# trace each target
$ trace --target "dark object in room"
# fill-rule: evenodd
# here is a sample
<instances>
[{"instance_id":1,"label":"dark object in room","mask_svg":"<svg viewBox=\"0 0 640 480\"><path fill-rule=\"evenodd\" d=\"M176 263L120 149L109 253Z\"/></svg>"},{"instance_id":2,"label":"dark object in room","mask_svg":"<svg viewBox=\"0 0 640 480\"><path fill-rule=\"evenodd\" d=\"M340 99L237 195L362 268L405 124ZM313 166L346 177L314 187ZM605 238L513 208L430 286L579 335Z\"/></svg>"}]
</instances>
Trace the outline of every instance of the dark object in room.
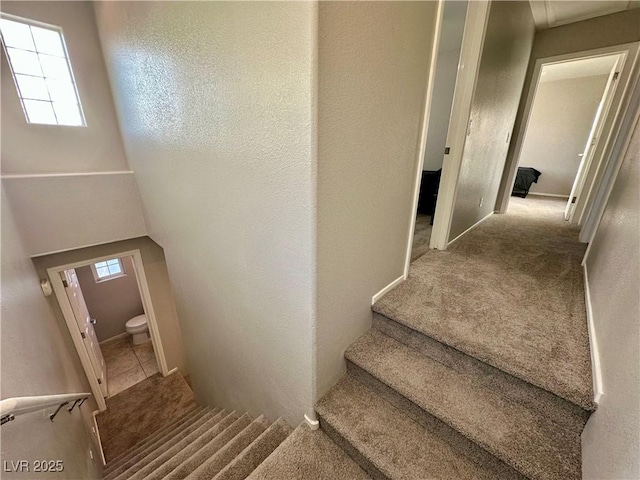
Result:
<instances>
[{"instance_id":1,"label":"dark object in room","mask_svg":"<svg viewBox=\"0 0 640 480\"><path fill-rule=\"evenodd\" d=\"M517 173L515 182L513 190L511 195L523 198L527 198L526 197L532 184L537 182L541 174L538 170L530 167L519 167Z\"/></svg>"},{"instance_id":2,"label":"dark object in room","mask_svg":"<svg viewBox=\"0 0 640 480\"><path fill-rule=\"evenodd\" d=\"M420 214L432 215L431 224L433 224L433 216L435 212L435 208L441 175L441 168L437 171L423 171L418 202L417 213Z\"/></svg>"}]
</instances>

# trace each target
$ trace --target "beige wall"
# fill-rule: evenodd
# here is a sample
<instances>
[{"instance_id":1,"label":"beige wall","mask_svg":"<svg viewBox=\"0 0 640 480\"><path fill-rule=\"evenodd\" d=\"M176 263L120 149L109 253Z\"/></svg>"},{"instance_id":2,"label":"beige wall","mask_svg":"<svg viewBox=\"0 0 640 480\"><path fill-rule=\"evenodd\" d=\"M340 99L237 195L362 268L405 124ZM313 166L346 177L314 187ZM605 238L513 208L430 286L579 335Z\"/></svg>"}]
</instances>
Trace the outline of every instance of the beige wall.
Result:
<instances>
[{"instance_id":1,"label":"beige wall","mask_svg":"<svg viewBox=\"0 0 640 480\"><path fill-rule=\"evenodd\" d=\"M437 6L436 2L319 2L318 83L318 275L317 298L318 317L317 332L317 396L322 395L339 377L344 370L343 350L371 325L371 297L403 273L417 155L420 124L424 106Z\"/></svg>"},{"instance_id":2,"label":"beige wall","mask_svg":"<svg viewBox=\"0 0 640 480\"><path fill-rule=\"evenodd\" d=\"M169 276L163 250L160 246L147 237L133 239L65 252L57 254L33 258L33 262L41 278L47 278L47 268L49 268L111 255L116 256L120 253L133 250L140 250L151 298L167 363L169 369L178 368L183 375L189 374L189 370L185 348L182 338L181 324L178 319L172 287L172 280ZM63 317L55 296L51 295L47 299L59 321L63 321Z\"/></svg>"},{"instance_id":3,"label":"beige wall","mask_svg":"<svg viewBox=\"0 0 640 480\"><path fill-rule=\"evenodd\" d=\"M601 365L603 394L597 410L589 420L582 436L583 479L624 479L640 478L640 443L638 437L640 430L640 349L640 303L638 293L640 289L640 262L638 256L640 249L640 125L637 120L630 147L626 154L597 233L592 243L588 257L587 266L593 321ZM637 112L638 106L637 100L635 106Z\"/></svg>"},{"instance_id":4,"label":"beige wall","mask_svg":"<svg viewBox=\"0 0 640 480\"><path fill-rule=\"evenodd\" d=\"M90 265L82 267L76 269L77 276L90 316L96 320L95 329L98 340L103 341L126 331L126 322L133 317L144 313L142 302L131 257L123 257L121 261L126 275L100 282L96 282Z\"/></svg>"},{"instance_id":5,"label":"beige wall","mask_svg":"<svg viewBox=\"0 0 640 480\"><path fill-rule=\"evenodd\" d=\"M523 117L525 105L530 89L536 60L558 55L589 50L640 41L640 9L634 9L540 31L536 33L516 120L513 130L512 139L517 138L523 125ZM506 210L515 175L517 159L514 160L515 140L510 145L498 196L497 209L502 211Z\"/></svg>"},{"instance_id":6,"label":"beige wall","mask_svg":"<svg viewBox=\"0 0 640 480\"><path fill-rule=\"evenodd\" d=\"M90 390L69 336L65 332L65 325L56 318L41 291L38 276L31 263L16 229L15 221L2 191L1 203L2 207L1 306L2 321L0 325L1 353L0 385L3 399L12 397L86 392ZM61 474L48 474L47 478L98 478L95 464L90 459L89 449L93 450L94 458L98 458L97 449L93 446L88 426L95 403L91 401L70 415L64 411L53 423L40 411L17 417L13 422L3 425L0 432L2 443L2 462L49 459L63 460L65 469ZM25 478L25 473L8 473L3 471L2 478Z\"/></svg>"},{"instance_id":7,"label":"beige wall","mask_svg":"<svg viewBox=\"0 0 640 480\"><path fill-rule=\"evenodd\" d=\"M27 124L4 52L1 56L1 113L2 117L1 148L3 182L8 199L29 255L34 255L145 235L146 231L138 190L132 174L86 176L87 172L105 172L124 171L129 169L118 127L117 119L96 28L91 2L25 2L3 1L0 8L3 12L62 27L87 123L87 127L76 127ZM75 174L69 177L50 176L52 174ZM26 175L26 178L12 178L7 175Z\"/></svg>"},{"instance_id":8,"label":"beige wall","mask_svg":"<svg viewBox=\"0 0 640 480\"><path fill-rule=\"evenodd\" d=\"M466 139L456 195L449 240L453 240L460 234L493 211L495 204L508 147L507 136L512 131L524 80L534 34L534 25L528 2L508 1L497 1L491 3L479 73L472 104L470 133Z\"/></svg>"},{"instance_id":9,"label":"beige wall","mask_svg":"<svg viewBox=\"0 0 640 480\"><path fill-rule=\"evenodd\" d=\"M542 174L537 183L532 184L531 192L569 196L581 159L578 154L583 153L598 106L603 95L608 75L592 76L539 83L520 157L519 166L537 168Z\"/></svg>"},{"instance_id":10,"label":"beige wall","mask_svg":"<svg viewBox=\"0 0 640 480\"><path fill-rule=\"evenodd\" d=\"M285 418L294 426L313 406L314 242L314 108L313 99L315 4L286 2L104 2L96 5L96 15L127 151L141 192L151 236L164 246L189 357L192 384L200 403Z\"/></svg>"}]
</instances>

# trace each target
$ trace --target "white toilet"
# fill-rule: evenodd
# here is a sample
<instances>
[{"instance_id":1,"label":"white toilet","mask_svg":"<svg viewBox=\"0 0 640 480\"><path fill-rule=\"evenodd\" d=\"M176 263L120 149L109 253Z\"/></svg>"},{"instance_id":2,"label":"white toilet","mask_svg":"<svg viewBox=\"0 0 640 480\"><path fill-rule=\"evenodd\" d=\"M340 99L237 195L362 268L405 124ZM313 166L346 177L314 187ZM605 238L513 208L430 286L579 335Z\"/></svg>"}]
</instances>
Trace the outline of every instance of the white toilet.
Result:
<instances>
[{"instance_id":1,"label":"white toilet","mask_svg":"<svg viewBox=\"0 0 640 480\"><path fill-rule=\"evenodd\" d=\"M150 339L148 332L148 327L146 315L142 314L134 317L127 321L125 328L128 333L132 334L132 344L137 345L144 343Z\"/></svg>"}]
</instances>

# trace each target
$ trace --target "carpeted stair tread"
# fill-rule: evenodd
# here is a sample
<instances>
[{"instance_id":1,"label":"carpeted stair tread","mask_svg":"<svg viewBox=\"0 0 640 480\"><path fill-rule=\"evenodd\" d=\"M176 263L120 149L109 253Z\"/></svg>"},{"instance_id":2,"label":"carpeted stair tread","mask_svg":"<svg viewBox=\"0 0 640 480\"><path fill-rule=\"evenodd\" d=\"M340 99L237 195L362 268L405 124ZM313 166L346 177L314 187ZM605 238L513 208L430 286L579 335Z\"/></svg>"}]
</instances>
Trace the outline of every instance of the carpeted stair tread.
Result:
<instances>
[{"instance_id":1,"label":"carpeted stair tread","mask_svg":"<svg viewBox=\"0 0 640 480\"><path fill-rule=\"evenodd\" d=\"M223 447L218 449L216 453L202 463L186 477L189 480L193 480L212 479L221 471L238 455L267 429L269 422L264 416L260 417L230 438L227 441Z\"/></svg>"},{"instance_id":2,"label":"carpeted stair tread","mask_svg":"<svg viewBox=\"0 0 640 480\"><path fill-rule=\"evenodd\" d=\"M203 436L212 438L232 423L237 420L238 416L235 412L230 413L222 411L220 415L225 417L223 418L215 417L202 424L186 436L182 438L177 442L173 441L159 447L127 470L118 476L115 480L136 479L142 479L180 451L193 443Z\"/></svg>"},{"instance_id":3,"label":"carpeted stair tread","mask_svg":"<svg viewBox=\"0 0 640 480\"><path fill-rule=\"evenodd\" d=\"M211 414L215 415L221 411L217 409L200 408L200 406L188 414L169 425L164 427L151 436L129 450L125 452L111 462L108 463L104 471L105 477L109 475L116 470L144 451L155 448L160 444L157 442L164 442L167 438L172 437L178 434L183 430L196 422L207 414Z\"/></svg>"},{"instance_id":4,"label":"carpeted stair tread","mask_svg":"<svg viewBox=\"0 0 640 480\"><path fill-rule=\"evenodd\" d=\"M373 317L373 328L419 352L459 372L473 375L488 388L548 417L553 421L578 433L582 431L591 412L586 411L572 402L567 401L548 391L533 385L479 360L407 327L384 316L374 312Z\"/></svg>"},{"instance_id":5,"label":"carpeted stair tread","mask_svg":"<svg viewBox=\"0 0 640 480\"><path fill-rule=\"evenodd\" d=\"M246 479L251 480L366 480L370 478L356 463L321 430L312 431L307 425L303 424L295 429L292 434L279 445Z\"/></svg>"},{"instance_id":6,"label":"carpeted stair tread","mask_svg":"<svg viewBox=\"0 0 640 480\"><path fill-rule=\"evenodd\" d=\"M408 479L497 479L523 479L517 472L496 460L491 464L480 464L473 460L473 456L453 446L434 433L413 421L403 412L384 400L370 389L349 375L345 375L320 401L316 406L322 428L332 440L344 449L373 478Z\"/></svg>"},{"instance_id":7,"label":"carpeted stair tread","mask_svg":"<svg viewBox=\"0 0 640 480\"><path fill-rule=\"evenodd\" d=\"M490 453L530 478L563 479L579 478L581 465L580 438L577 434L559 426L543 416L484 387L474 376L458 372L420 353L373 329L348 348L344 355L348 360L422 409L451 427Z\"/></svg>"},{"instance_id":8,"label":"carpeted stair tread","mask_svg":"<svg viewBox=\"0 0 640 480\"><path fill-rule=\"evenodd\" d=\"M278 419L263 432L214 477L214 480L243 480L261 464L288 436L293 430L284 419Z\"/></svg>"},{"instance_id":9,"label":"carpeted stair tread","mask_svg":"<svg viewBox=\"0 0 640 480\"><path fill-rule=\"evenodd\" d=\"M212 425L226 417L230 413L223 410L210 410L203 415L194 418L182 425L174 432L168 431L160 438L145 448L139 451L118 466L111 469L109 475L105 477L105 480L113 480L122 474L135 466L140 467L145 461L148 462L154 459L164 451L199 429L206 424Z\"/></svg>"},{"instance_id":10,"label":"carpeted stair tread","mask_svg":"<svg viewBox=\"0 0 640 480\"><path fill-rule=\"evenodd\" d=\"M467 234L446 251L431 250L411 264L408 279L388 293L373 306L374 311L408 327L576 404L588 411L594 411L590 355L584 298L584 282L581 261L586 246L578 242L578 230L563 221L561 211L546 215L536 212L512 212L512 206L507 215L495 215ZM515 205L513 209L528 207Z\"/></svg>"},{"instance_id":11,"label":"carpeted stair tread","mask_svg":"<svg viewBox=\"0 0 640 480\"><path fill-rule=\"evenodd\" d=\"M256 423L260 424L262 416L256 421L252 422L250 415L244 414L212 439L204 445L200 445L197 450L191 449L178 453L175 458L170 461L170 468L164 468L157 470L147 478L167 479L183 479L187 477L203 463L214 456L231 441L248 427Z\"/></svg>"}]
</instances>

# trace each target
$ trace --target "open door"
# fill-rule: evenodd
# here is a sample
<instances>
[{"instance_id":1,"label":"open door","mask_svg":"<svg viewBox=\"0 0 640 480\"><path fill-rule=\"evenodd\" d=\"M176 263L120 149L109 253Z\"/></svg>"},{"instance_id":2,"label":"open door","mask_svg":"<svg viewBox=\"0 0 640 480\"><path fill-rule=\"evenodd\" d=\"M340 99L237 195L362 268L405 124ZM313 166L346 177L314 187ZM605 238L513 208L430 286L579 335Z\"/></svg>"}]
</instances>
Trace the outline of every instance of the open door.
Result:
<instances>
[{"instance_id":1,"label":"open door","mask_svg":"<svg viewBox=\"0 0 640 480\"><path fill-rule=\"evenodd\" d=\"M108 397L106 368L94 327L95 320L91 319L77 277L75 269L69 269L61 273L61 275L67 296L71 305L76 322L81 335L92 366L103 396Z\"/></svg>"},{"instance_id":2,"label":"open door","mask_svg":"<svg viewBox=\"0 0 640 480\"><path fill-rule=\"evenodd\" d=\"M606 118L613 100L619 75L621 59L619 56L611 71L601 100L596 113L583 153L581 154L582 158L571 191L565 210L564 219L573 223L576 204L578 199L583 192L588 171L592 164L597 144L603 130Z\"/></svg>"}]
</instances>

